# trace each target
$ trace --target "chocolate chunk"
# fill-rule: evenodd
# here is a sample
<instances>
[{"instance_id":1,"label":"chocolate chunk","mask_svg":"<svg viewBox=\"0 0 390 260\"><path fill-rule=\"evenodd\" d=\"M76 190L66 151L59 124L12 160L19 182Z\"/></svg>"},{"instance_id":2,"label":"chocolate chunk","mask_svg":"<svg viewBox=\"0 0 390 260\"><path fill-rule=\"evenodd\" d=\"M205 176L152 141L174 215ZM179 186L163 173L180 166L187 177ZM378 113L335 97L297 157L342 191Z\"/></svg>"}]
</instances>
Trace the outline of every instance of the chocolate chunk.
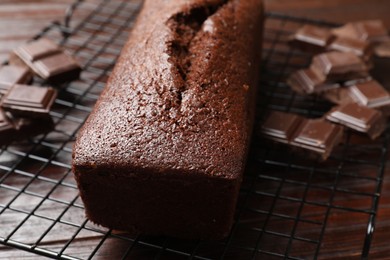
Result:
<instances>
[{"instance_id":1,"label":"chocolate chunk","mask_svg":"<svg viewBox=\"0 0 390 260\"><path fill-rule=\"evenodd\" d=\"M292 139L294 134L296 130L299 126L303 119L303 118L295 114L286 113L277 111L271 111L268 115L261 127L261 132L264 137L283 143L288 143Z\"/></svg>"},{"instance_id":2,"label":"chocolate chunk","mask_svg":"<svg viewBox=\"0 0 390 260\"><path fill-rule=\"evenodd\" d=\"M333 124L325 121L324 119L309 119L304 121L298 130L294 138L291 143L291 145L310 150L320 154L323 159L328 158L334 147L340 143L343 133L342 127Z\"/></svg>"},{"instance_id":3,"label":"chocolate chunk","mask_svg":"<svg viewBox=\"0 0 390 260\"><path fill-rule=\"evenodd\" d=\"M289 42L293 47L299 48L305 51L318 52L324 51L327 45L332 41L334 37L329 29L312 25L305 25L299 29L291 38Z\"/></svg>"},{"instance_id":4,"label":"chocolate chunk","mask_svg":"<svg viewBox=\"0 0 390 260\"><path fill-rule=\"evenodd\" d=\"M345 37L338 37L328 46L328 50L333 51L347 52L351 52L362 58L364 60L369 60L369 59L371 55L371 51L370 44L366 41L358 39Z\"/></svg>"},{"instance_id":5,"label":"chocolate chunk","mask_svg":"<svg viewBox=\"0 0 390 260\"><path fill-rule=\"evenodd\" d=\"M4 110L10 112L13 116L18 117L18 116L25 117L47 117L50 109L56 97L57 91L50 87L29 86L25 85L14 85L9 91L3 98L1 105Z\"/></svg>"},{"instance_id":6,"label":"chocolate chunk","mask_svg":"<svg viewBox=\"0 0 390 260\"><path fill-rule=\"evenodd\" d=\"M347 37L372 42L372 43L386 41L389 39L388 33L386 28L381 20L367 20L365 21L361 21L350 23L348 23L341 27L332 30L333 34L343 37Z\"/></svg>"},{"instance_id":7,"label":"chocolate chunk","mask_svg":"<svg viewBox=\"0 0 390 260\"><path fill-rule=\"evenodd\" d=\"M266 138L277 142L291 145L307 151L307 150L315 152L316 155L320 154L322 159L326 159L332 151L335 146L341 141L343 131L342 127L333 124L328 122L323 119L306 119L300 116L294 114L275 111L269 113L261 127L261 134Z\"/></svg>"},{"instance_id":8,"label":"chocolate chunk","mask_svg":"<svg viewBox=\"0 0 390 260\"><path fill-rule=\"evenodd\" d=\"M386 119L380 111L360 105L356 103L349 103L334 108L326 115L326 119L333 122L341 124L347 127L355 130L360 132L367 133L370 137L370 138L374 139L381 135L385 129L386 125Z\"/></svg>"},{"instance_id":9,"label":"chocolate chunk","mask_svg":"<svg viewBox=\"0 0 390 260\"><path fill-rule=\"evenodd\" d=\"M374 80L373 80L353 85L348 88L349 94L353 100L360 104L368 107L375 108L390 105L390 94L381 84Z\"/></svg>"},{"instance_id":10,"label":"chocolate chunk","mask_svg":"<svg viewBox=\"0 0 390 260\"><path fill-rule=\"evenodd\" d=\"M379 20L368 20L366 21L356 22L355 25L357 32L361 39L366 40L373 42L376 42L385 40L389 39L387 29L384 24L383 21Z\"/></svg>"},{"instance_id":11,"label":"chocolate chunk","mask_svg":"<svg viewBox=\"0 0 390 260\"><path fill-rule=\"evenodd\" d=\"M343 104L353 102L353 100L349 93L349 87L358 84L370 81L373 79L371 77L367 77L365 78L360 78L352 80L347 81L342 83L341 87L337 88L329 89L325 91L321 92L321 97L331 102L332 103L340 105Z\"/></svg>"},{"instance_id":12,"label":"chocolate chunk","mask_svg":"<svg viewBox=\"0 0 390 260\"><path fill-rule=\"evenodd\" d=\"M45 38L40 39L32 42L18 48L14 50L14 53L20 57L23 61L27 61L32 62L45 57L58 53L62 52L61 48L55 43L54 42L50 40Z\"/></svg>"},{"instance_id":13,"label":"chocolate chunk","mask_svg":"<svg viewBox=\"0 0 390 260\"><path fill-rule=\"evenodd\" d=\"M16 49L11 56L10 62L13 64L25 64L36 74L42 78L53 83L61 83L73 80L78 78L81 72L81 68L77 61L53 42L47 39L41 39Z\"/></svg>"},{"instance_id":14,"label":"chocolate chunk","mask_svg":"<svg viewBox=\"0 0 390 260\"><path fill-rule=\"evenodd\" d=\"M32 75L28 69L24 67L11 65L6 65L0 68L0 94L4 94L15 84L25 84L30 82L32 78Z\"/></svg>"},{"instance_id":15,"label":"chocolate chunk","mask_svg":"<svg viewBox=\"0 0 390 260\"><path fill-rule=\"evenodd\" d=\"M290 75L290 76L287 80L287 84L295 91L301 94L310 94L324 92L324 91L340 87L340 84L336 83L326 83L323 75L318 73L310 68L306 69L302 69L297 71Z\"/></svg>"},{"instance_id":16,"label":"chocolate chunk","mask_svg":"<svg viewBox=\"0 0 390 260\"><path fill-rule=\"evenodd\" d=\"M32 65L36 73L43 78L48 80L48 81L61 83L60 82L68 81L72 79L78 78L81 71L80 67L76 61L70 56L65 53L57 53L59 54L52 55L36 61Z\"/></svg>"},{"instance_id":17,"label":"chocolate chunk","mask_svg":"<svg viewBox=\"0 0 390 260\"><path fill-rule=\"evenodd\" d=\"M325 75L327 81L345 81L350 79L361 78L369 76L368 72L368 68L364 62L355 54L350 52L339 52L333 51L314 56L312 61L311 68L313 70L317 73Z\"/></svg>"}]
</instances>

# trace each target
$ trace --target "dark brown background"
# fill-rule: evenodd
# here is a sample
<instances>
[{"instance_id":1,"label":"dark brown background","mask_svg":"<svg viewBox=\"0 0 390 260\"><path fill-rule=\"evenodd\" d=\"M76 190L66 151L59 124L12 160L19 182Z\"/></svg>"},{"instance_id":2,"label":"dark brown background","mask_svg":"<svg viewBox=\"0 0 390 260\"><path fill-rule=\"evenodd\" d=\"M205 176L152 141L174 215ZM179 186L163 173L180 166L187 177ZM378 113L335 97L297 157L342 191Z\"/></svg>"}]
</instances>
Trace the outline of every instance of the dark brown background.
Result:
<instances>
[{"instance_id":1,"label":"dark brown background","mask_svg":"<svg viewBox=\"0 0 390 260\"><path fill-rule=\"evenodd\" d=\"M10 50L27 40L37 33L45 26L52 21L62 17L67 6L74 1L71 0L0 0L0 62L5 61ZM390 1L386 0L279 0L265 0L267 10L269 10L312 18L328 20L336 22L345 22L354 20L378 18L383 20L388 28L390 28ZM388 242L390 237L390 173L388 169L385 177L380 204L374 240L372 246L370 259L390 259L390 247ZM17 258L40 259L41 257L37 256L21 251L0 246L0 259L13 259ZM353 240L354 238L345 233L346 238ZM82 18L83 14L79 14L78 19ZM92 2L96 0L86 0Z\"/></svg>"}]
</instances>

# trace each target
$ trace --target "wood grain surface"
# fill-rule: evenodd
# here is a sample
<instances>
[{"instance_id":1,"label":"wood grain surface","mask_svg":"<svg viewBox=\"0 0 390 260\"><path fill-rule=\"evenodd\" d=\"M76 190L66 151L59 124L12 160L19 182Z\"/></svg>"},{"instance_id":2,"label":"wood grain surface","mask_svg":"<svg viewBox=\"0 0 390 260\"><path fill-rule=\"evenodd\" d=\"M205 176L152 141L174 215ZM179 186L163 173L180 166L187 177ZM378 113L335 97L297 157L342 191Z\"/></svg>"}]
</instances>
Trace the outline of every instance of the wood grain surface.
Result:
<instances>
[{"instance_id":1,"label":"wood grain surface","mask_svg":"<svg viewBox=\"0 0 390 260\"><path fill-rule=\"evenodd\" d=\"M66 9L73 0L0 0L0 62L6 60L10 51L17 46L25 42L54 20L62 19ZM390 1L386 0L274 0L265 0L267 10L296 15L311 18L327 20L341 23L361 19L382 19L390 29ZM385 176L379 208L375 234L371 249L370 259L390 259L390 247L388 243L390 235L390 172L388 169ZM0 246L0 259L42 259L42 257L9 247ZM90 245L87 243L77 247L77 238L75 245L69 249L81 255L88 255L91 245L95 245L99 239L94 232L81 234L79 238L88 238ZM106 259L116 259L116 250L125 247L120 240L111 242L112 248L104 248L97 254ZM69 216L74 221L83 221L83 212L75 207ZM27 240L35 238L33 230L22 230L19 235ZM41 209L46 215L53 211L53 207L49 204ZM3 214L1 221L6 221L17 216ZM340 239L353 239L354 234L344 234ZM74 230L63 229L64 234L73 234ZM87 14L82 13L77 15L75 22ZM37 185L37 189L45 190L47 187ZM5 199L13 194L0 194ZM330 245L337 246L337 241L331 241ZM349 259L358 259L357 255L349 257ZM52 240L61 239L52 236ZM69 199L76 195L71 193Z\"/></svg>"}]
</instances>

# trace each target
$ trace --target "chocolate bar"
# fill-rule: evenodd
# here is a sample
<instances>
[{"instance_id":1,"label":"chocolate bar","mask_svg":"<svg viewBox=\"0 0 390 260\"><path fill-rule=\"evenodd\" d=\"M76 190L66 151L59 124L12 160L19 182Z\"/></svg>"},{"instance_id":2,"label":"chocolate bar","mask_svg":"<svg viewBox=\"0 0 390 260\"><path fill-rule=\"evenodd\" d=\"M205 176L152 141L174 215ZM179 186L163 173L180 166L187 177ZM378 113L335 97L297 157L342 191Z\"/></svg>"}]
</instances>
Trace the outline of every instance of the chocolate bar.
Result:
<instances>
[{"instance_id":1,"label":"chocolate bar","mask_svg":"<svg viewBox=\"0 0 390 260\"><path fill-rule=\"evenodd\" d=\"M1 103L1 107L6 111L8 111L15 117L49 117L49 111L56 97L57 91L50 87L29 86L25 85L20 85L18 84L13 86L3 98Z\"/></svg>"},{"instance_id":2,"label":"chocolate bar","mask_svg":"<svg viewBox=\"0 0 390 260\"><path fill-rule=\"evenodd\" d=\"M340 87L340 84L336 83L325 83L325 77L310 68L306 69L302 69L295 72L291 74L287 80L287 84L296 92L302 94L310 94L323 92L332 89Z\"/></svg>"},{"instance_id":3,"label":"chocolate bar","mask_svg":"<svg viewBox=\"0 0 390 260\"><path fill-rule=\"evenodd\" d=\"M325 75L328 82L335 81L345 81L351 79L369 77L368 68L364 62L355 54L350 52L341 52L333 51L314 56L310 68L317 73Z\"/></svg>"},{"instance_id":4,"label":"chocolate bar","mask_svg":"<svg viewBox=\"0 0 390 260\"><path fill-rule=\"evenodd\" d=\"M18 64L23 63L29 67L35 73L42 78L53 83L61 83L79 78L81 70L80 66L73 57L72 57L63 50L55 43L47 39L43 38L42 39L29 43L14 50L9 61L13 64Z\"/></svg>"},{"instance_id":5,"label":"chocolate bar","mask_svg":"<svg viewBox=\"0 0 390 260\"><path fill-rule=\"evenodd\" d=\"M351 98L356 102L362 105L372 108L377 108L390 105L390 94L381 84L374 80L373 80L353 85L348 88L348 92Z\"/></svg>"},{"instance_id":6,"label":"chocolate bar","mask_svg":"<svg viewBox=\"0 0 390 260\"><path fill-rule=\"evenodd\" d=\"M326 119L332 122L338 123L355 130L361 132L365 133L372 139L376 138L382 134L386 127L386 119L382 113L378 110L363 106L356 103L348 103L343 105L335 107L326 115Z\"/></svg>"},{"instance_id":7,"label":"chocolate bar","mask_svg":"<svg viewBox=\"0 0 390 260\"><path fill-rule=\"evenodd\" d=\"M289 43L291 46L299 48L305 51L316 52L321 52L325 50L327 45L332 41L334 37L329 29L312 25L305 25L299 29L295 34L291 36Z\"/></svg>"},{"instance_id":8,"label":"chocolate bar","mask_svg":"<svg viewBox=\"0 0 390 260\"><path fill-rule=\"evenodd\" d=\"M15 84L26 84L30 82L32 78L32 74L31 73L27 68L19 66L10 65L6 65L0 68L0 94L3 95Z\"/></svg>"},{"instance_id":9,"label":"chocolate bar","mask_svg":"<svg viewBox=\"0 0 390 260\"><path fill-rule=\"evenodd\" d=\"M334 147L340 143L343 133L343 128L328 122L323 119L306 119L300 116L293 114L275 111L271 111L268 115L261 128L261 132L264 137L279 143L283 143L300 148L301 149L312 151L320 155L322 159L327 159Z\"/></svg>"}]
</instances>

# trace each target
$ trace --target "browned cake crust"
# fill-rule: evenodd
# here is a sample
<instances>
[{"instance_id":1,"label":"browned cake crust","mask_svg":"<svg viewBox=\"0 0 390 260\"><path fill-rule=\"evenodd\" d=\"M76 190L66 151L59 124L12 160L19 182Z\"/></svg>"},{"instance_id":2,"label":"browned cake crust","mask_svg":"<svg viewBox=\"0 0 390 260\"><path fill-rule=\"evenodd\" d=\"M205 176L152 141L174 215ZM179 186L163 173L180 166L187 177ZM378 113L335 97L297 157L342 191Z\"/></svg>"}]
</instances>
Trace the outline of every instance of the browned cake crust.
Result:
<instances>
[{"instance_id":1,"label":"browned cake crust","mask_svg":"<svg viewBox=\"0 0 390 260\"><path fill-rule=\"evenodd\" d=\"M96 223L112 228L145 234L167 235L190 238L217 239L225 237L230 231L249 144L253 118L263 16L261 0L179 0L175 1L159 0L147 0L128 41L123 50L106 86L93 111L79 133L73 152L73 169L89 219Z\"/></svg>"}]
</instances>

